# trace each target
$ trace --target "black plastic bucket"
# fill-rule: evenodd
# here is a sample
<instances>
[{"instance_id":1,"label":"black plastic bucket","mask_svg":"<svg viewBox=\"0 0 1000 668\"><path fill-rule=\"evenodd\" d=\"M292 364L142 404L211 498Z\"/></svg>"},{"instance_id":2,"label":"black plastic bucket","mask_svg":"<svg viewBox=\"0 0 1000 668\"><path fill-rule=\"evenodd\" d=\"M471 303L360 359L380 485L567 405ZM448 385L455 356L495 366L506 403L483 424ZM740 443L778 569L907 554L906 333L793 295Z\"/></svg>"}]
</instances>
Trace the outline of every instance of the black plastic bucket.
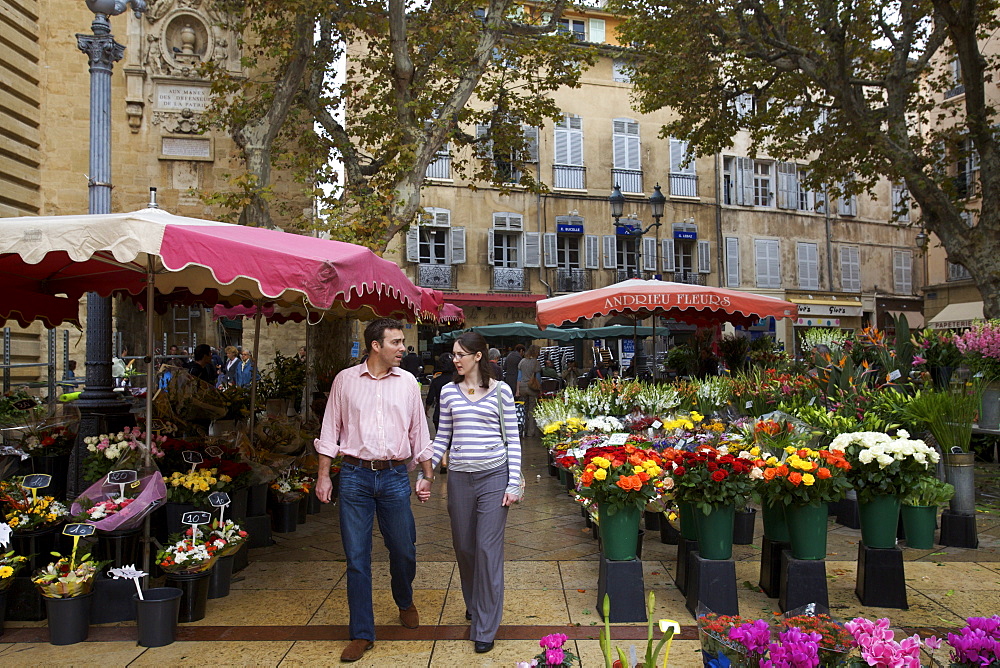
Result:
<instances>
[{"instance_id":1,"label":"black plastic bucket","mask_svg":"<svg viewBox=\"0 0 1000 668\"><path fill-rule=\"evenodd\" d=\"M131 529L110 531L97 531L98 538L95 553L95 558L102 561L110 561L109 567L119 567L141 563L141 542L142 526Z\"/></svg>"},{"instance_id":2,"label":"black plastic bucket","mask_svg":"<svg viewBox=\"0 0 1000 668\"><path fill-rule=\"evenodd\" d=\"M180 588L170 587L164 587L145 590L141 601L137 594L132 595L137 607L137 614L138 644L145 647L160 647L174 643L181 601L184 592Z\"/></svg>"},{"instance_id":3,"label":"black plastic bucket","mask_svg":"<svg viewBox=\"0 0 1000 668\"><path fill-rule=\"evenodd\" d=\"M216 562L211 571L208 599L216 599L225 597L229 595L234 563L235 554L219 558Z\"/></svg>"},{"instance_id":4,"label":"black plastic bucket","mask_svg":"<svg viewBox=\"0 0 1000 668\"><path fill-rule=\"evenodd\" d=\"M757 511L753 508L743 510L737 510L735 514L733 543L737 545L749 545L754 543L755 523Z\"/></svg>"},{"instance_id":5,"label":"black plastic bucket","mask_svg":"<svg viewBox=\"0 0 1000 668\"><path fill-rule=\"evenodd\" d=\"M49 627L50 643L54 645L67 645L79 643L87 639L89 632L91 603L92 593L75 597L58 599L54 598L45 598Z\"/></svg>"},{"instance_id":6,"label":"black plastic bucket","mask_svg":"<svg viewBox=\"0 0 1000 668\"><path fill-rule=\"evenodd\" d=\"M306 523L307 519L308 511L308 495L301 497L299 503L297 513L297 520L298 524L302 524Z\"/></svg>"},{"instance_id":7,"label":"black plastic bucket","mask_svg":"<svg viewBox=\"0 0 1000 668\"><path fill-rule=\"evenodd\" d=\"M277 502L272 504L271 517L272 531L278 533L286 533L295 532L297 528L297 520L299 505L299 501L287 503Z\"/></svg>"},{"instance_id":8,"label":"black plastic bucket","mask_svg":"<svg viewBox=\"0 0 1000 668\"><path fill-rule=\"evenodd\" d=\"M249 487L248 492L248 501L247 505L246 516L257 516L266 514L268 498L268 483L259 483Z\"/></svg>"},{"instance_id":9,"label":"black plastic bucket","mask_svg":"<svg viewBox=\"0 0 1000 668\"><path fill-rule=\"evenodd\" d=\"M178 622L185 623L198 621L205 618L211 574L211 570L193 574L166 573L166 587L175 587L182 591L179 607Z\"/></svg>"}]
</instances>

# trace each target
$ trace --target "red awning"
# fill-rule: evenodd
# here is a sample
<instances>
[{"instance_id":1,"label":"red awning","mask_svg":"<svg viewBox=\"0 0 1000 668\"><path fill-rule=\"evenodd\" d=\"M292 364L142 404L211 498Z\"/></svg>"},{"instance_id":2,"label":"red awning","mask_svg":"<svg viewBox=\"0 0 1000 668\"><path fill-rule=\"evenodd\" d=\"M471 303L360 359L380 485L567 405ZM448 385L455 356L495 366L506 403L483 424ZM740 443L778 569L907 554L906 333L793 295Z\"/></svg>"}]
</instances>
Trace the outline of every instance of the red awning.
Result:
<instances>
[{"instance_id":1,"label":"red awning","mask_svg":"<svg viewBox=\"0 0 1000 668\"><path fill-rule=\"evenodd\" d=\"M460 306L513 307L533 308L536 302L546 298L546 295L524 294L473 293L445 293L445 298L447 302Z\"/></svg>"}]
</instances>

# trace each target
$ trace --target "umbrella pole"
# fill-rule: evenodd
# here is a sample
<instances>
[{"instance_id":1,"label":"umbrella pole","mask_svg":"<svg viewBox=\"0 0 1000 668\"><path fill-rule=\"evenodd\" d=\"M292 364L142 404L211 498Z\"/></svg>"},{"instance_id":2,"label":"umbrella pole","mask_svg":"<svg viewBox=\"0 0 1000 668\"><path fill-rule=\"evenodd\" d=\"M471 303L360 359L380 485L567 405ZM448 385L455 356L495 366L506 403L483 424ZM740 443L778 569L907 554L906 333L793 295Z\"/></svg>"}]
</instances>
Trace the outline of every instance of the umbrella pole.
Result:
<instances>
[{"instance_id":1,"label":"umbrella pole","mask_svg":"<svg viewBox=\"0 0 1000 668\"><path fill-rule=\"evenodd\" d=\"M256 411L258 379L259 373L259 349L258 351L260 336L261 318L263 305L262 301L257 301L254 319L255 322L252 366L251 398L250 429L249 435L251 447L254 445L255 439Z\"/></svg>"},{"instance_id":2,"label":"umbrella pole","mask_svg":"<svg viewBox=\"0 0 1000 668\"><path fill-rule=\"evenodd\" d=\"M657 372L658 368L656 354L657 343L656 332L656 315L655 312L651 315L652 319L652 353L653 357L652 366L652 378L654 382L657 378Z\"/></svg>"},{"instance_id":3,"label":"umbrella pole","mask_svg":"<svg viewBox=\"0 0 1000 668\"><path fill-rule=\"evenodd\" d=\"M145 440L143 458L147 473L151 471L152 458L151 445L153 422L152 398L154 389L155 371L154 299L155 275L152 257L147 254L147 284L146 307L147 321L146 346L147 374L145 403L146 419ZM142 565L140 569L150 573L151 539L151 532L150 515L148 512L143 522L142 551ZM148 575L143 579L148 586Z\"/></svg>"}]
</instances>

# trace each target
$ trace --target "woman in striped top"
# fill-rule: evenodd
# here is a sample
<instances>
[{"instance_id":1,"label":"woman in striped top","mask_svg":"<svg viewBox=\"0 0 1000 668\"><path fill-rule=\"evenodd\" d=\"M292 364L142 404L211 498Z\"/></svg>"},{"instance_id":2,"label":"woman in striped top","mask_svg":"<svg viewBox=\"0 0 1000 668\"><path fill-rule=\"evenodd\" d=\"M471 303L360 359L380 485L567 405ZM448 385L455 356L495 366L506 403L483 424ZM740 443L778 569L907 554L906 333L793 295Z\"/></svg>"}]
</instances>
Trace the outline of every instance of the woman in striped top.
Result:
<instances>
[{"instance_id":1,"label":"woman in striped top","mask_svg":"<svg viewBox=\"0 0 1000 668\"><path fill-rule=\"evenodd\" d=\"M509 506L519 500L521 492L521 454L514 398L509 386L494 379L489 363L487 343L480 333L466 332L456 340L453 349L456 372L454 382L445 385L441 392L439 428L435 439L432 464L435 468L450 445L448 485L448 510L467 614L471 622L470 635L478 654L493 649L494 638L501 621L503 602L504 531Z\"/></svg>"}]
</instances>

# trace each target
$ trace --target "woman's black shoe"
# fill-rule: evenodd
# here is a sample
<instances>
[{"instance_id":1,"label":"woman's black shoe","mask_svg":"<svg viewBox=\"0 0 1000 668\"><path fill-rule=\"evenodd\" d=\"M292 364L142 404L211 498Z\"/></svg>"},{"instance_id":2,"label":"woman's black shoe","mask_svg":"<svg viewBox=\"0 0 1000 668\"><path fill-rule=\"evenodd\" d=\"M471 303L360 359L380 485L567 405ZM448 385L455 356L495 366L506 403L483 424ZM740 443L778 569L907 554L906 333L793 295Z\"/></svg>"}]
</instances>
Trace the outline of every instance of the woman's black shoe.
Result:
<instances>
[{"instance_id":1,"label":"woman's black shoe","mask_svg":"<svg viewBox=\"0 0 1000 668\"><path fill-rule=\"evenodd\" d=\"M467 621L471 621L472 617L470 612L468 611L465 612L465 617Z\"/></svg>"},{"instance_id":2,"label":"woman's black shoe","mask_svg":"<svg viewBox=\"0 0 1000 668\"><path fill-rule=\"evenodd\" d=\"M476 653L486 653L491 651L494 647L494 641L485 642L479 641L475 641L474 645Z\"/></svg>"},{"instance_id":3,"label":"woman's black shoe","mask_svg":"<svg viewBox=\"0 0 1000 668\"><path fill-rule=\"evenodd\" d=\"M446 474L448 473L448 469L447 466L441 466L440 469L440 473L442 474Z\"/></svg>"}]
</instances>

